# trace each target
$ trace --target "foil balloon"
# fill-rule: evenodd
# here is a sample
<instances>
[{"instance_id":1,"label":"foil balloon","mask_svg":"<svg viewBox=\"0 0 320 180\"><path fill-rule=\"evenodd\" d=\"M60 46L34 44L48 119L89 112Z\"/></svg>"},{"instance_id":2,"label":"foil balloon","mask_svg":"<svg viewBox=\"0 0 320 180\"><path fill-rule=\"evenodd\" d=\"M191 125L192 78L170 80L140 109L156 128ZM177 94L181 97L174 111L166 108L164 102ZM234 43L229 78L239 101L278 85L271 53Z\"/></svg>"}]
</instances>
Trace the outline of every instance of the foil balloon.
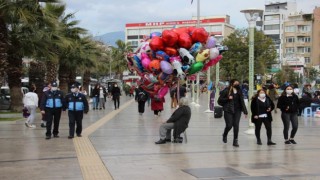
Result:
<instances>
[{"instance_id":1,"label":"foil balloon","mask_svg":"<svg viewBox=\"0 0 320 180\"><path fill-rule=\"evenodd\" d=\"M149 45L149 42L142 42L139 50L140 53L146 53L150 51L151 49Z\"/></svg>"},{"instance_id":2,"label":"foil balloon","mask_svg":"<svg viewBox=\"0 0 320 180\"><path fill-rule=\"evenodd\" d=\"M153 72L161 70L160 69L160 61L156 59L155 59L151 61L149 65L149 69Z\"/></svg>"},{"instance_id":3,"label":"foil balloon","mask_svg":"<svg viewBox=\"0 0 320 180\"><path fill-rule=\"evenodd\" d=\"M157 51L156 54L156 58L160 60L164 60L169 62L169 58L171 58L163 51Z\"/></svg>"},{"instance_id":4,"label":"foil balloon","mask_svg":"<svg viewBox=\"0 0 320 180\"><path fill-rule=\"evenodd\" d=\"M179 35L179 39L178 42L179 46L183 48L188 49L192 46L192 40L189 34L185 33L183 33Z\"/></svg>"},{"instance_id":5,"label":"foil balloon","mask_svg":"<svg viewBox=\"0 0 320 180\"><path fill-rule=\"evenodd\" d=\"M164 30L162 34L162 38L164 42L167 47L174 47L177 43L179 39L179 37L177 33L172 30Z\"/></svg>"},{"instance_id":6,"label":"foil balloon","mask_svg":"<svg viewBox=\"0 0 320 180\"><path fill-rule=\"evenodd\" d=\"M193 64L194 62L194 58L189 52L189 51L184 48L180 48L179 51L179 53L182 58L183 65L184 64Z\"/></svg>"},{"instance_id":7,"label":"foil balloon","mask_svg":"<svg viewBox=\"0 0 320 180\"><path fill-rule=\"evenodd\" d=\"M209 59L209 49L205 49L205 50L199 52L196 57L196 62L202 62L208 59Z\"/></svg>"},{"instance_id":8,"label":"foil balloon","mask_svg":"<svg viewBox=\"0 0 320 180\"><path fill-rule=\"evenodd\" d=\"M171 30L175 32L180 36L182 34L186 33L189 34L189 32L188 28L184 27L179 27L181 28L175 28Z\"/></svg>"},{"instance_id":9,"label":"foil balloon","mask_svg":"<svg viewBox=\"0 0 320 180\"><path fill-rule=\"evenodd\" d=\"M142 66L146 69L150 68L149 67L149 63L150 65L151 59L149 57L146 53L141 53L141 60Z\"/></svg>"},{"instance_id":10,"label":"foil balloon","mask_svg":"<svg viewBox=\"0 0 320 180\"><path fill-rule=\"evenodd\" d=\"M140 72L143 72L144 70L143 66L142 66L140 58L136 55L133 56L134 60L133 62L135 67L137 67Z\"/></svg>"},{"instance_id":11,"label":"foil balloon","mask_svg":"<svg viewBox=\"0 0 320 180\"><path fill-rule=\"evenodd\" d=\"M177 73L177 77L181 78L179 79L184 79L185 75L185 74L182 70L181 58L178 56L174 56L176 57L171 57L170 60L171 63L174 68L175 70L176 68Z\"/></svg>"},{"instance_id":12,"label":"foil balloon","mask_svg":"<svg viewBox=\"0 0 320 180\"><path fill-rule=\"evenodd\" d=\"M200 71L201 71L202 67L203 69L204 64L201 62L197 62L193 64L192 64L190 68L188 73L190 74L194 74Z\"/></svg>"},{"instance_id":13,"label":"foil balloon","mask_svg":"<svg viewBox=\"0 0 320 180\"><path fill-rule=\"evenodd\" d=\"M158 92L158 97L161 98L162 98L168 93L169 89L167 86L165 86L161 88L160 89Z\"/></svg>"},{"instance_id":14,"label":"foil balloon","mask_svg":"<svg viewBox=\"0 0 320 180\"><path fill-rule=\"evenodd\" d=\"M197 28L195 27L188 27L188 30L189 34L193 34L191 33Z\"/></svg>"},{"instance_id":15,"label":"foil balloon","mask_svg":"<svg viewBox=\"0 0 320 180\"><path fill-rule=\"evenodd\" d=\"M160 37L155 36L155 37L152 38L150 43L149 45L151 49L151 50L155 51L155 52L160 50L164 50L164 46L163 39Z\"/></svg>"},{"instance_id":16,"label":"foil balloon","mask_svg":"<svg viewBox=\"0 0 320 180\"><path fill-rule=\"evenodd\" d=\"M190 65L183 65L182 68L183 71L186 72L187 72L190 67Z\"/></svg>"},{"instance_id":17,"label":"foil balloon","mask_svg":"<svg viewBox=\"0 0 320 180\"><path fill-rule=\"evenodd\" d=\"M205 43L208 37L208 34L204 28L196 28L192 33L191 37L192 37L193 42L198 42Z\"/></svg>"},{"instance_id":18,"label":"foil balloon","mask_svg":"<svg viewBox=\"0 0 320 180\"><path fill-rule=\"evenodd\" d=\"M154 37L161 37L161 32L152 32L150 35L150 39L152 39Z\"/></svg>"},{"instance_id":19,"label":"foil balloon","mask_svg":"<svg viewBox=\"0 0 320 180\"><path fill-rule=\"evenodd\" d=\"M147 75L149 80L153 83L157 83L158 81L156 77L152 74L149 74Z\"/></svg>"},{"instance_id":20,"label":"foil balloon","mask_svg":"<svg viewBox=\"0 0 320 180\"><path fill-rule=\"evenodd\" d=\"M210 57L210 59L214 59L219 56L220 53L218 49L216 48L211 48L209 53L210 55L209 59Z\"/></svg>"},{"instance_id":21,"label":"foil balloon","mask_svg":"<svg viewBox=\"0 0 320 180\"><path fill-rule=\"evenodd\" d=\"M216 39L212 36L210 36L207 40L205 46L205 48L210 49L210 48L214 48L216 45Z\"/></svg>"},{"instance_id":22,"label":"foil balloon","mask_svg":"<svg viewBox=\"0 0 320 180\"><path fill-rule=\"evenodd\" d=\"M191 55L196 56L197 53L201 50L203 46L201 46L203 45L199 42L196 43L195 42L189 50L190 54L193 54Z\"/></svg>"},{"instance_id":23,"label":"foil balloon","mask_svg":"<svg viewBox=\"0 0 320 180\"><path fill-rule=\"evenodd\" d=\"M173 70L173 69L170 63L166 61L162 61L161 60L160 65L162 72L163 72L167 74L172 74Z\"/></svg>"},{"instance_id":24,"label":"foil balloon","mask_svg":"<svg viewBox=\"0 0 320 180\"><path fill-rule=\"evenodd\" d=\"M165 51L166 54L170 56L174 56L178 55L177 52L178 51L174 48L169 47L165 47L164 51Z\"/></svg>"}]
</instances>

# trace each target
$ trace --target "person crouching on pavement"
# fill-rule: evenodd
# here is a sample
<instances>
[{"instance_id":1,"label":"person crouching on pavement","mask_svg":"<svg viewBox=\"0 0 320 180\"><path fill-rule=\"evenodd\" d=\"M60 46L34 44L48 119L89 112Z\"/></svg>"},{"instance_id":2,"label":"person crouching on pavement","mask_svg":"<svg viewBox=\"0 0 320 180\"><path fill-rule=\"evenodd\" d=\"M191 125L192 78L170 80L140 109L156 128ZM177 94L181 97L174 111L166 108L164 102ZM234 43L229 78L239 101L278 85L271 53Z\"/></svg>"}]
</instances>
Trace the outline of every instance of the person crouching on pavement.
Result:
<instances>
[{"instance_id":1,"label":"person crouching on pavement","mask_svg":"<svg viewBox=\"0 0 320 180\"><path fill-rule=\"evenodd\" d=\"M89 109L88 103L86 98L85 95L79 92L79 88L77 84L73 84L71 87L71 93L67 94L65 98L66 105L65 109L66 107L68 109L69 125L69 134L68 139L70 139L74 138L75 124L76 126L76 133L78 137L81 137L82 129L82 125L83 113L87 114Z\"/></svg>"},{"instance_id":2,"label":"person crouching on pavement","mask_svg":"<svg viewBox=\"0 0 320 180\"><path fill-rule=\"evenodd\" d=\"M159 141L155 142L155 144L164 144L167 142L171 142L171 130L174 129L176 134L184 132L187 127L191 117L191 110L189 106L187 105L189 104L187 98L181 98L179 101L179 108L175 110L173 114L171 116L166 122L167 123L162 124L159 129L160 139Z\"/></svg>"}]
</instances>

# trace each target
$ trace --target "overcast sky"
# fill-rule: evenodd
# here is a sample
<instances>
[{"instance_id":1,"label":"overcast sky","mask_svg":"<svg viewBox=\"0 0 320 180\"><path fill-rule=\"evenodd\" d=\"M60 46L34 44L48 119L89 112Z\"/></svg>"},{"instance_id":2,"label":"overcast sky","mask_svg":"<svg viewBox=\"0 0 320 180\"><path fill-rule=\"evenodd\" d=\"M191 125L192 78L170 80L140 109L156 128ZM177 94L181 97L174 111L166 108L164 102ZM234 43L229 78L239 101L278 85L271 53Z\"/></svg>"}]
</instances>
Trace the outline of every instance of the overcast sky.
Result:
<instances>
[{"instance_id":1,"label":"overcast sky","mask_svg":"<svg viewBox=\"0 0 320 180\"><path fill-rule=\"evenodd\" d=\"M190 20L192 16L197 16L197 0L194 0L193 4L191 4L191 0L116 0L63 0L67 6L67 13L71 13L76 12L75 16L77 20L80 20L80 26L87 29L94 36L116 31L124 31L126 23L147 22L176 21L174 20ZM236 26L236 28L243 28L248 26L245 17L239 10L250 8L255 8L264 9L264 5L268 0L200 0L200 16L221 15L229 15L231 20L231 24ZM315 6L320 7L320 0L296 0L297 4L297 10L309 13L313 10ZM285 0L272 0L275 1L279 1L283 2Z\"/></svg>"}]
</instances>

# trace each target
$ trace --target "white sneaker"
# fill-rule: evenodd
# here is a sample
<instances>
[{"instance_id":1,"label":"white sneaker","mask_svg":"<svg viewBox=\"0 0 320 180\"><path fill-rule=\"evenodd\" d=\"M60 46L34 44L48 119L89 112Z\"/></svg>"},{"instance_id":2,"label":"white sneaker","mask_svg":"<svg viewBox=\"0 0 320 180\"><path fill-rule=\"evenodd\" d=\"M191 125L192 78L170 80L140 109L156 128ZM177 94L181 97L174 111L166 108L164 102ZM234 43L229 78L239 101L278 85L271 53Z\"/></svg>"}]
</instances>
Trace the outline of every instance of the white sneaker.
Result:
<instances>
[{"instance_id":1,"label":"white sneaker","mask_svg":"<svg viewBox=\"0 0 320 180\"><path fill-rule=\"evenodd\" d=\"M29 125L29 128L36 128L36 125Z\"/></svg>"}]
</instances>

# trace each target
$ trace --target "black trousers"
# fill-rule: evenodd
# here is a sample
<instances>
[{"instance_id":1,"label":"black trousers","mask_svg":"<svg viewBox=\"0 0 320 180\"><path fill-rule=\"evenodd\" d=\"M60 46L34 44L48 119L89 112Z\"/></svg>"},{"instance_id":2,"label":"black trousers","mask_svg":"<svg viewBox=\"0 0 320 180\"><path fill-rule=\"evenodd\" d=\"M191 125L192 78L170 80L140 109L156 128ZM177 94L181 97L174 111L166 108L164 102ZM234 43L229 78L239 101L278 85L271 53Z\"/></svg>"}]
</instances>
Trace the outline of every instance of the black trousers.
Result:
<instances>
[{"instance_id":1,"label":"black trousers","mask_svg":"<svg viewBox=\"0 0 320 180\"><path fill-rule=\"evenodd\" d=\"M46 136L57 135L59 134L59 126L61 115L61 108L47 108L45 110L45 114L46 120L47 122L46 127L47 133L46 131ZM52 133L51 134L52 125L52 121L54 125Z\"/></svg>"},{"instance_id":2,"label":"black trousers","mask_svg":"<svg viewBox=\"0 0 320 180\"><path fill-rule=\"evenodd\" d=\"M224 112L224 117L226 125L225 129L224 130L223 136L226 137L227 137L229 131L233 128L234 134L234 140L237 140L238 138L239 128L239 124L241 116L241 111L237 111L234 113Z\"/></svg>"},{"instance_id":3,"label":"black trousers","mask_svg":"<svg viewBox=\"0 0 320 180\"><path fill-rule=\"evenodd\" d=\"M138 112L140 113L144 113L145 109L145 101L138 101Z\"/></svg>"},{"instance_id":4,"label":"black trousers","mask_svg":"<svg viewBox=\"0 0 320 180\"><path fill-rule=\"evenodd\" d=\"M288 133L290 126L290 121L292 125L291 135L290 133L290 138L294 138L296 133L298 129L298 120L297 113L288 113L282 112L281 116L283 123L284 127L283 131L284 139L287 140L288 138Z\"/></svg>"},{"instance_id":5,"label":"black trousers","mask_svg":"<svg viewBox=\"0 0 320 180\"><path fill-rule=\"evenodd\" d=\"M70 136L74 136L75 126L76 124L76 133L77 135L81 135L82 131L82 123L83 115L83 111L68 111L69 123L69 134Z\"/></svg>"},{"instance_id":6,"label":"black trousers","mask_svg":"<svg viewBox=\"0 0 320 180\"><path fill-rule=\"evenodd\" d=\"M159 112L160 114L162 110L154 110L154 115L159 115Z\"/></svg>"},{"instance_id":7,"label":"black trousers","mask_svg":"<svg viewBox=\"0 0 320 180\"><path fill-rule=\"evenodd\" d=\"M255 126L255 135L257 139L257 140L261 140L260 138L260 134L262 123L263 123L266 129L266 133L267 135L268 141L271 141L272 131L271 121L266 118L260 118L254 122Z\"/></svg>"},{"instance_id":8,"label":"black trousers","mask_svg":"<svg viewBox=\"0 0 320 180\"><path fill-rule=\"evenodd\" d=\"M114 97L113 101L114 99L114 105L115 109L118 108L119 108L120 104L120 97Z\"/></svg>"}]
</instances>

